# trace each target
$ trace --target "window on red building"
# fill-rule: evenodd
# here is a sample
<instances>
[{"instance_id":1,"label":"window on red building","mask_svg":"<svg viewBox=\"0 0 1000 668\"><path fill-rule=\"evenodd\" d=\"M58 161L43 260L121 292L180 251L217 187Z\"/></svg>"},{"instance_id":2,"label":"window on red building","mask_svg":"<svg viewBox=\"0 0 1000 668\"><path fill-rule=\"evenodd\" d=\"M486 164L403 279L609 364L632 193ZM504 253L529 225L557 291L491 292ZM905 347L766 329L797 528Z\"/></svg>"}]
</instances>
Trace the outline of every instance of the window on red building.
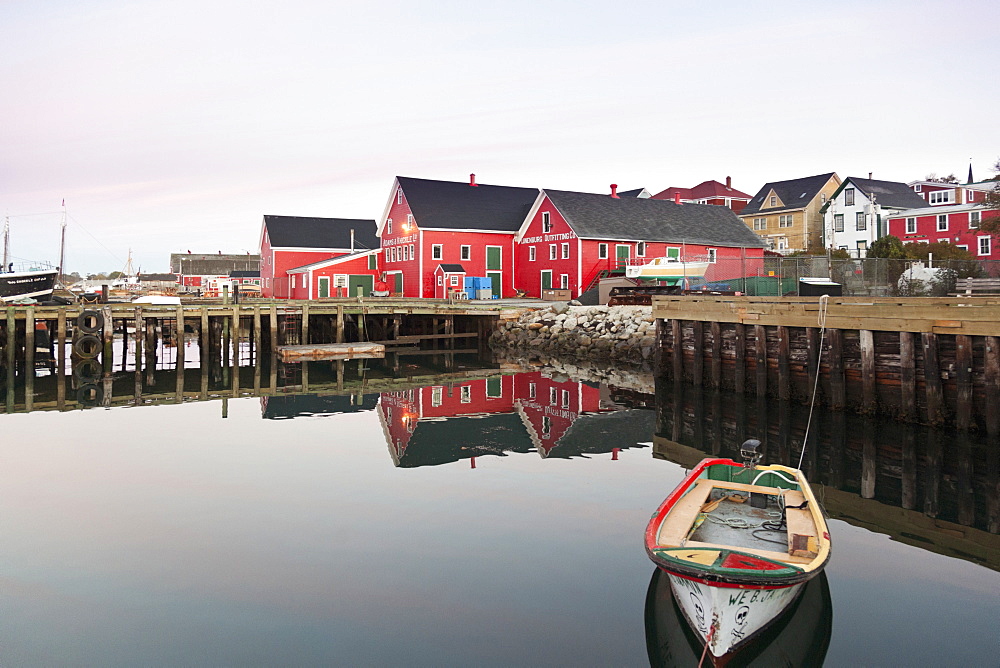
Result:
<instances>
[{"instance_id":1,"label":"window on red building","mask_svg":"<svg viewBox=\"0 0 1000 668\"><path fill-rule=\"evenodd\" d=\"M551 221L549 212L542 212L542 229L543 233L549 233L551 230Z\"/></svg>"}]
</instances>

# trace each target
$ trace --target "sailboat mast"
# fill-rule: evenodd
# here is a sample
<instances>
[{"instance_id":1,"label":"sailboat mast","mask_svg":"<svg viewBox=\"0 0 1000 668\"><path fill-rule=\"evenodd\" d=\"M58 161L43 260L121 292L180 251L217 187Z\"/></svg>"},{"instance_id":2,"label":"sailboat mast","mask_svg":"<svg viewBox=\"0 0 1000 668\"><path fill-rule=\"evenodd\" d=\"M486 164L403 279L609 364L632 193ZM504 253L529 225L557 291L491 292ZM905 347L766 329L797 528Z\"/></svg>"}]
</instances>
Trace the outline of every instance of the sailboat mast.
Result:
<instances>
[{"instance_id":1,"label":"sailboat mast","mask_svg":"<svg viewBox=\"0 0 1000 668\"><path fill-rule=\"evenodd\" d=\"M4 231L3 235L4 239L3 250L3 263L0 267L0 271L6 271L9 259L9 215L5 219Z\"/></svg>"},{"instance_id":2,"label":"sailboat mast","mask_svg":"<svg viewBox=\"0 0 1000 668\"><path fill-rule=\"evenodd\" d=\"M56 279L56 284L60 287L64 287L62 281L62 276L65 272L64 266L65 258L65 245L66 223L66 216L65 199L62 199L62 206L61 233L58 271Z\"/></svg>"}]
</instances>

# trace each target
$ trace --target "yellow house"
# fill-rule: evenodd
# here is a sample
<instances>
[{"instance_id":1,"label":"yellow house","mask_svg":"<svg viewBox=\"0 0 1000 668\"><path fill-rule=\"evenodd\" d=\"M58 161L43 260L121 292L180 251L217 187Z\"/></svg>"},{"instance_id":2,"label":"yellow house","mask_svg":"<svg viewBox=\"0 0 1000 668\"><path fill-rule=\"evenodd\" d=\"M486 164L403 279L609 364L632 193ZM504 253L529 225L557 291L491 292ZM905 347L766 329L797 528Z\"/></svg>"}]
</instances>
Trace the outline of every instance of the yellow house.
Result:
<instances>
[{"instance_id":1,"label":"yellow house","mask_svg":"<svg viewBox=\"0 0 1000 668\"><path fill-rule=\"evenodd\" d=\"M748 204L739 212L739 216L747 226L768 242L772 250L783 252L792 252L822 245L823 216L820 210L841 184L841 180L835 172L802 178L765 184Z\"/></svg>"}]
</instances>

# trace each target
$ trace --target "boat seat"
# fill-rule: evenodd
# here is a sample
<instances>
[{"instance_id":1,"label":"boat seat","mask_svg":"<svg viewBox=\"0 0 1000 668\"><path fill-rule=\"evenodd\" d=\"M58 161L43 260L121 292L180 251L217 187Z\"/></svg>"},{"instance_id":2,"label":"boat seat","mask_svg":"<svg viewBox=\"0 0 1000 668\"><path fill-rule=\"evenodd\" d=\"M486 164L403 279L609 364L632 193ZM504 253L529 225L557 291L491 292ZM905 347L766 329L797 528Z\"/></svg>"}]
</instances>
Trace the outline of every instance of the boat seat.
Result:
<instances>
[{"instance_id":1,"label":"boat seat","mask_svg":"<svg viewBox=\"0 0 1000 668\"><path fill-rule=\"evenodd\" d=\"M667 547L680 546L688 535L701 509L707 501L713 489L721 489L729 491L736 491L748 493L752 491L774 496L780 495L783 491L772 487L702 478L697 480L689 491L680 499L675 504L668 517L661 526L657 538L658 544Z\"/></svg>"},{"instance_id":2,"label":"boat seat","mask_svg":"<svg viewBox=\"0 0 1000 668\"><path fill-rule=\"evenodd\" d=\"M788 550L790 555L799 557L814 558L818 555L819 543L811 509L807 508L795 508L789 507L802 505L805 501L802 491L790 490L784 493L786 507L785 511L788 541Z\"/></svg>"}]
</instances>

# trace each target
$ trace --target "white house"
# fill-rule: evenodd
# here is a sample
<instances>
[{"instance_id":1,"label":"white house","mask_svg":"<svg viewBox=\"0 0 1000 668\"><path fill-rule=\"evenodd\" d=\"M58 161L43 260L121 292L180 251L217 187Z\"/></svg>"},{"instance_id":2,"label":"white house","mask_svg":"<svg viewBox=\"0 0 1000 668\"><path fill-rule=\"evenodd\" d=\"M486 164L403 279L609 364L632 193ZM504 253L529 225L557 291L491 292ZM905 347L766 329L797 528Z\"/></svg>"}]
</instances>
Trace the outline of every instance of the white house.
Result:
<instances>
[{"instance_id":1,"label":"white house","mask_svg":"<svg viewBox=\"0 0 1000 668\"><path fill-rule=\"evenodd\" d=\"M870 244L887 233L888 216L904 210L926 206L925 201L905 183L876 180L856 177L847 177L821 210L824 222L824 247L848 250L853 256L864 257Z\"/></svg>"}]
</instances>

